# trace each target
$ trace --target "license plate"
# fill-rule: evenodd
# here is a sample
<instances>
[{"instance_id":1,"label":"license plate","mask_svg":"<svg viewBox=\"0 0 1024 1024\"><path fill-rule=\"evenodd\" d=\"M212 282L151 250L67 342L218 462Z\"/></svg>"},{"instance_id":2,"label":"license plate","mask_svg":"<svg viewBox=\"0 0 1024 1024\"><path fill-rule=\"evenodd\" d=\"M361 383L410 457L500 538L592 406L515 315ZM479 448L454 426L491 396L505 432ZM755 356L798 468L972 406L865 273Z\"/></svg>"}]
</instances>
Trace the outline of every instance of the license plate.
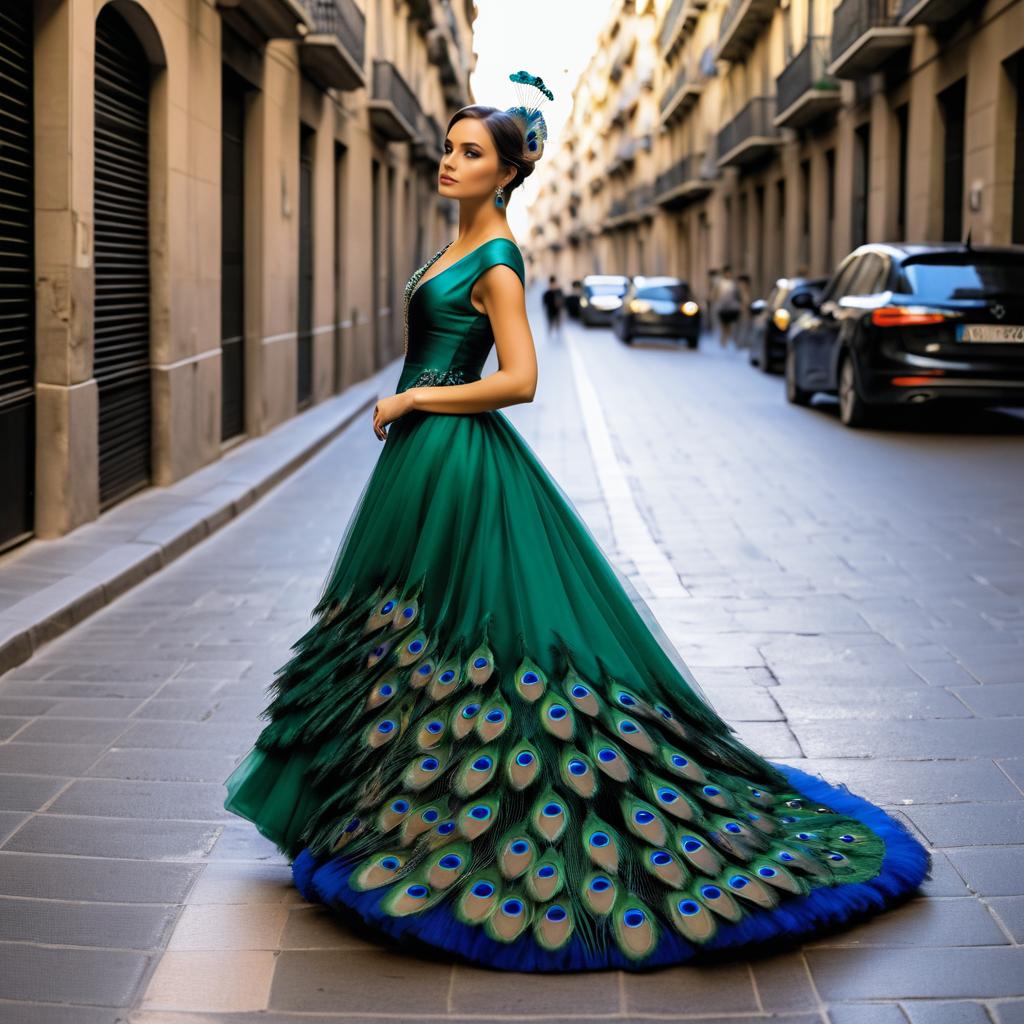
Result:
<instances>
[{"instance_id":1,"label":"license plate","mask_svg":"<svg viewBox=\"0 0 1024 1024\"><path fill-rule=\"evenodd\" d=\"M957 325L957 340L965 342L1002 343L1024 343L1024 326L979 324Z\"/></svg>"}]
</instances>

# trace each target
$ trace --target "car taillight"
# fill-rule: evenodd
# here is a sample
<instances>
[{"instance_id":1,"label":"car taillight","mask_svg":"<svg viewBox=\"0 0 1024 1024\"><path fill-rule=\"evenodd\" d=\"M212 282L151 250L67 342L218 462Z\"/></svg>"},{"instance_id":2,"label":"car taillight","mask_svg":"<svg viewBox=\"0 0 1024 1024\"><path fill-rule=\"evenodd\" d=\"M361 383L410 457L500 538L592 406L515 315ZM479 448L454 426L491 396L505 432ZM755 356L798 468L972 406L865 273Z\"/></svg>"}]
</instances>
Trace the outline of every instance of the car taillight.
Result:
<instances>
[{"instance_id":1,"label":"car taillight","mask_svg":"<svg viewBox=\"0 0 1024 1024\"><path fill-rule=\"evenodd\" d=\"M905 306L887 306L875 309L872 313L871 320L874 326L885 327L916 326L943 323L947 318L947 314L939 310L931 309L927 307Z\"/></svg>"},{"instance_id":2,"label":"car taillight","mask_svg":"<svg viewBox=\"0 0 1024 1024\"><path fill-rule=\"evenodd\" d=\"M772 317L773 322L777 329L783 331L787 330L791 319L789 311L783 308L779 308L774 313Z\"/></svg>"}]
</instances>

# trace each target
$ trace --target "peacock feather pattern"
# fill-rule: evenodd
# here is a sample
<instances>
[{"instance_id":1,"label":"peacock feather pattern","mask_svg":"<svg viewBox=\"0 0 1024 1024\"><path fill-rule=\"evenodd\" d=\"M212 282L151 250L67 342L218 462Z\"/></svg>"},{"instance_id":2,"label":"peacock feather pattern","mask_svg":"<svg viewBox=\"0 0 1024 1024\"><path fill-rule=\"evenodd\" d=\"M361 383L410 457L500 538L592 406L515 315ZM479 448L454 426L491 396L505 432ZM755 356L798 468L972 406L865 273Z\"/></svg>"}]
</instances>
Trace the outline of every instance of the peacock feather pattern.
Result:
<instances>
[{"instance_id":1,"label":"peacock feather pattern","mask_svg":"<svg viewBox=\"0 0 1024 1024\"><path fill-rule=\"evenodd\" d=\"M879 878L890 841L900 833L893 821L872 825L793 783L812 777L778 768L752 778L741 746L722 736L712 743L671 694L642 679L584 678L563 648L551 673L527 650L515 665L497 663L485 627L478 637L447 637L420 600L420 588L392 579L364 599L325 599L317 607L318 622L299 643L266 714L272 719L258 741L262 750L317 749L309 767L318 797L292 854L297 882L307 899L353 908L394 934L416 935L409 921L452 940L452 950L498 965L539 971L587 966L627 966L688 959L758 933L774 913L799 920L788 908L815 894L855 889L854 904L868 905L866 883Z\"/></svg>"},{"instance_id":2,"label":"peacock feather pattern","mask_svg":"<svg viewBox=\"0 0 1024 1024\"><path fill-rule=\"evenodd\" d=\"M901 823L865 799L793 767L768 761L746 746L711 706L600 549L565 495L500 411L462 415L413 412L397 419L356 507L307 629L273 679L263 732L228 780L227 808L252 821L290 857L296 885L306 898L360 918L383 934L492 967L525 971L559 971L616 967L634 970L706 959L837 928L908 898L930 870L928 853ZM468 298L473 279L495 261L509 262L525 277L518 246L498 238L463 258L441 288L429 290L402 376L404 384L452 385L476 378L493 340Z\"/></svg>"}]
</instances>

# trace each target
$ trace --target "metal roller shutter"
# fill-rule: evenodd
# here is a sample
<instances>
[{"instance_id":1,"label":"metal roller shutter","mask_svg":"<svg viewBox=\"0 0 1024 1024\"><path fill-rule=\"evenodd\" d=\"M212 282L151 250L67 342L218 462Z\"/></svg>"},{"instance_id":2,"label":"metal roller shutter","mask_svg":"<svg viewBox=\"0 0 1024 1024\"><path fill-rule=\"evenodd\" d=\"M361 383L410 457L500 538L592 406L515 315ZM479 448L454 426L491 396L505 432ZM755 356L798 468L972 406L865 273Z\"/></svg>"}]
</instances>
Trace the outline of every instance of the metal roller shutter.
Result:
<instances>
[{"instance_id":1,"label":"metal roller shutter","mask_svg":"<svg viewBox=\"0 0 1024 1024\"><path fill-rule=\"evenodd\" d=\"M95 85L95 163L94 167L95 265L94 373L99 387L99 473L101 509L108 507L151 482L150 292L148 227L149 65L142 48L122 17L108 5L101 12L96 23Z\"/></svg>"},{"instance_id":2,"label":"metal roller shutter","mask_svg":"<svg viewBox=\"0 0 1024 1024\"><path fill-rule=\"evenodd\" d=\"M35 403L34 373L33 128L32 71L32 4L26 0L0 4L0 483L0 551L30 537L33 528Z\"/></svg>"},{"instance_id":3,"label":"metal roller shutter","mask_svg":"<svg viewBox=\"0 0 1024 1024\"><path fill-rule=\"evenodd\" d=\"M244 432L244 126L245 86L225 66L222 81L222 183L221 202L222 224L221 333L222 440L227 440Z\"/></svg>"}]
</instances>

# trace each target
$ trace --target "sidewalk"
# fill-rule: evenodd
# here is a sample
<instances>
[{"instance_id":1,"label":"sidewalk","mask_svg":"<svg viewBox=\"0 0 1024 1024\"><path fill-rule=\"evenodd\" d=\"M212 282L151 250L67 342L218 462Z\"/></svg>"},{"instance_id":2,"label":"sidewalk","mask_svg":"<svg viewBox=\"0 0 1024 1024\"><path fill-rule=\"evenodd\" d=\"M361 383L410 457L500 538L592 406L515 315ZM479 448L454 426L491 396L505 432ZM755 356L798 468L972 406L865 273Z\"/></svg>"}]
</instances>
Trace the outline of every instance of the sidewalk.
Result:
<instances>
[{"instance_id":1,"label":"sidewalk","mask_svg":"<svg viewBox=\"0 0 1024 1024\"><path fill-rule=\"evenodd\" d=\"M230 521L289 476L354 421L370 411L385 381L395 374L395 364L285 422L266 435L242 442L217 461L167 487L150 487L64 537L51 540L33 540L0 557L0 673L26 661L39 648L165 566Z\"/></svg>"}]
</instances>

